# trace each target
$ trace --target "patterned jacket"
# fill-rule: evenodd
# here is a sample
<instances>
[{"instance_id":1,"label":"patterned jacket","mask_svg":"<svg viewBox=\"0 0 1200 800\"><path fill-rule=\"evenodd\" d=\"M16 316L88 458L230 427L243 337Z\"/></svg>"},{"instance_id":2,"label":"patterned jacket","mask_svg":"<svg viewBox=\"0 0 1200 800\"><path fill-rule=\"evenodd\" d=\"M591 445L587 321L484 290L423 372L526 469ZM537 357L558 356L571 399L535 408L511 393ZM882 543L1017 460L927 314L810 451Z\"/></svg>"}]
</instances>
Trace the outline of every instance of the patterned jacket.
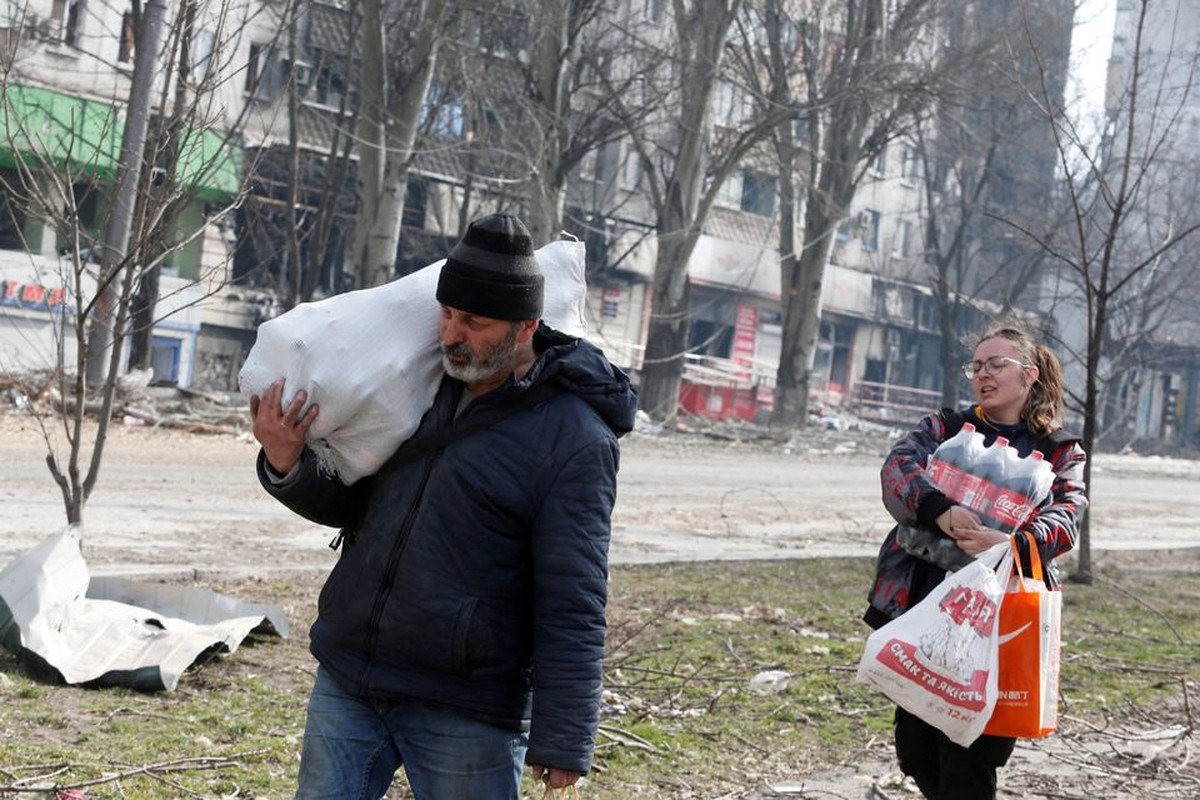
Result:
<instances>
[{"instance_id":1,"label":"patterned jacket","mask_svg":"<svg viewBox=\"0 0 1200 800\"><path fill-rule=\"evenodd\" d=\"M1023 458L1036 449L1043 452L1055 475L1050 495L1023 529L1034 535L1051 584L1058 579L1051 560L1073 548L1078 535L1079 522L1088 504L1083 477L1086 456L1079 444L1079 438L1060 429L1042 439L1035 438L1022 423L1015 426L995 425L973 408L962 413L947 409L924 418L915 429L895 443L881 470L883 504L900 525L890 531L879 551L876 578L868 595L870 606L863 618L875 628L900 615L927 594L946 575L945 564L927 556L918 558L903 546L900 539L901 526L914 526L935 543L949 548L951 540L937 528L936 519L954 503L928 480L923 469L936 448L959 431L965 421L973 423L988 446L999 436L1005 436ZM1018 549L1023 551L1025 537L1017 537Z\"/></svg>"}]
</instances>

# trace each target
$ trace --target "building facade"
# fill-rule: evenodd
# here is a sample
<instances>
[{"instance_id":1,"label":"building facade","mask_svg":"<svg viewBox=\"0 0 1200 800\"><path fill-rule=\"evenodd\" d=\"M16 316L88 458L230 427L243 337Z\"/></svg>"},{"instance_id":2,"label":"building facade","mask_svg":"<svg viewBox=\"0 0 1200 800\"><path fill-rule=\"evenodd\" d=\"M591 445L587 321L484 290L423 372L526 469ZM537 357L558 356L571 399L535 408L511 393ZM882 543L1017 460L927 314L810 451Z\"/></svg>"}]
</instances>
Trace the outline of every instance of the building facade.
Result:
<instances>
[{"instance_id":1,"label":"building facade","mask_svg":"<svg viewBox=\"0 0 1200 800\"><path fill-rule=\"evenodd\" d=\"M173 213L159 296L167 297L154 325L152 363L156 380L230 390L259 323L290 306L354 287L343 266L355 219L358 159L354 141L362 70L355 18L342 3L305 2L294 22L273 6L239 1L197 10L186 26L171 24L162 56L155 113L166 119L180 97L189 98L222 149L238 151L238 176L210 170ZM819 334L813 366L813 398L823 411L848 409L875 419L910 419L940 404L943 367L942 305L930 275L930 204L963 188L940 165L978 160L980 154L951 150L946 129L897 137L878 150L837 231L822 286ZM676 121L670 86L632 80L639 72L670 77L671 29L668 4L625 1L606 6L577 47L569 89L572 120L565 139L572 154L561 205L562 228L588 243L589 335L615 363L638 375L649 327L659 232L644 143L651 138L668 150ZM492 210L526 211L534 155L525 150L536 115L528 101L529 48L518 37L536 21L524 2L482 5L450 32L427 96L418 147L409 166L396 274L404 274L444 257L472 216ZM721 182L687 266L692 324L680 401L682 411L711 418L766 419L772 407L782 338L779 166L762 147L746 153ZM10 110L20 101L51 108L65 131L97 111L89 159L111 162L120 137L121 114L104 123L127 100L135 52L130 9L46 0L20 22L7 94ZM51 272L64 274L62 225L40 224L36 214L10 212L0 258L11 293L1 310L12 332L58 313L46 298L59 297ZM713 94L714 149L755 122L749 77L730 70ZM1004 303L981 283L1003 263L993 243L999 234L974 232L972 283L954 287L976 303L960 323L964 330ZM1011 187L990 207L1021 206L1035 190L1013 188L1021 176L1049 174L1012 160L1022 152L1041 165L1045 152L1028 139L1010 148L1005 170ZM76 164L70 174L97 187L79 207L102 219L111 201L112 173ZM614 129L611 85L624 76L622 107L648 109ZM9 187L18 186L21 127L8 126ZM605 53L614 32L642 47ZM985 3L981 16L1022 3ZM79 214L79 223L97 237L103 228ZM77 104L87 112L63 111L57 104ZM802 20L805 2L787 6ZM181 9L170 5L166 17L176 22ZM998 28L996 12L981 29Z\"/></svg>"}]
</instances>

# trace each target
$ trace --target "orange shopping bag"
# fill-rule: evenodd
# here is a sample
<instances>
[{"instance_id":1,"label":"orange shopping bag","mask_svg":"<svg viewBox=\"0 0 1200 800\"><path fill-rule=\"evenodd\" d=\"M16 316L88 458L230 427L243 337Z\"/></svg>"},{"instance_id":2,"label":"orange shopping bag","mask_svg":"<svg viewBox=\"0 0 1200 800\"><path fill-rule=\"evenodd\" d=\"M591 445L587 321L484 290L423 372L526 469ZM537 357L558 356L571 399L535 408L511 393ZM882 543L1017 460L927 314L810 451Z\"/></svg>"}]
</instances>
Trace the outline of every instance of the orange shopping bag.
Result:
<instances>
[{"instance_id":1,"label":"orange shopping bag","mask_svg":"<svg viewBox=\"0 0 1200 800\"><path fill-rule=\"evenodd\" d=\"M1034 537L1026 531L1032 575L1028 579L1021 573L1015 538L1011 541L1014 553L1014 573L1008 590L1003 597L999 613L999 657L998 700L983 734L1022 738L1042 738L1056 729L1060 662L1062 593L1046 589L1040 557Z\"/></svg>"}]
</instances>

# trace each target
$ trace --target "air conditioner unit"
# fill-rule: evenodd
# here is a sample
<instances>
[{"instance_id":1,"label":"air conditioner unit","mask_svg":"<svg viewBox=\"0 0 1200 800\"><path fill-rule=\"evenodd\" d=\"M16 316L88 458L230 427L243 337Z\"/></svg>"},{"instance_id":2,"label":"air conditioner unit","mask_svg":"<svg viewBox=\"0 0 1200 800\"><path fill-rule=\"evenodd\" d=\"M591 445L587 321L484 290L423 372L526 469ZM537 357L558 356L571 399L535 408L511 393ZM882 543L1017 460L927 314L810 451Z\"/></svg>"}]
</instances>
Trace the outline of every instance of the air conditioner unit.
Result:
<instances>
[{"instance_id":1,"label":"air conditioner unit","mask_svg":"<svg viewBox=\"0 0 1200 800\"><path fill-rule=\"evenodd\" d=\"M284 77L286 78L290 72L292 78L297 86L302 87L306 87L311 83L313 76L313 65L307 62L298 60L289 68L285 61L285 66Z\"/></svg>"}]
</instances>

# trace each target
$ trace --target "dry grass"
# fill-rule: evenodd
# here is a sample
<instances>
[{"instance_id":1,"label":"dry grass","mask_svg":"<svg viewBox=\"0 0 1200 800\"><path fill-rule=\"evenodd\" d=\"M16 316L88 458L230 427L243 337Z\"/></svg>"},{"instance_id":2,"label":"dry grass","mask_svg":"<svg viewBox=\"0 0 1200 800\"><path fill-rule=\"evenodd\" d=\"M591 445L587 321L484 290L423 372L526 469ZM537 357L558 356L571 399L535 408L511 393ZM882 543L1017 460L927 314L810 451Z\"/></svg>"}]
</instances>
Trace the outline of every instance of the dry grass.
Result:
<instances>
[{"instance_id":1,"label":"dry grass","mask_svg":"<svg viewBox=\"0 0 1200 800\"><path fill-rule=\"evenodd\" d=\"M797 782L848 765L862 772L890 761L888 702L851 678L867 631L859 619L872 566L866 559L704 563L613 568L606 708L594 771L583 788L584 798L751 798L772 796L768 787ZM60 686L41 679L8 656L0 656L0 797L54 796L50 789L79 786L89 798L279 798L290 797L313 666L305 641L319 586L314 576L284 582L248 582L209 586L228 595L286 606L295 632L291 640L253 639L234 654L193 669L175 692L151 695ZM1031 749L1031 765L1012 767L1019 797L1196 797L1200 774L1183 756L1191 743L1200 637L1200 550L1161 554L1106 554L1095 585L1067 587L1061 733ZM784 689L771 693L754 692L751 679L767 670L789 673ZM879 797L898 796L880 773L874 783ZM1032 784L1020 776L1024 768L1038 773ZM391 797L408 796L399 779Z\"/></svg>"}]
</instances>

